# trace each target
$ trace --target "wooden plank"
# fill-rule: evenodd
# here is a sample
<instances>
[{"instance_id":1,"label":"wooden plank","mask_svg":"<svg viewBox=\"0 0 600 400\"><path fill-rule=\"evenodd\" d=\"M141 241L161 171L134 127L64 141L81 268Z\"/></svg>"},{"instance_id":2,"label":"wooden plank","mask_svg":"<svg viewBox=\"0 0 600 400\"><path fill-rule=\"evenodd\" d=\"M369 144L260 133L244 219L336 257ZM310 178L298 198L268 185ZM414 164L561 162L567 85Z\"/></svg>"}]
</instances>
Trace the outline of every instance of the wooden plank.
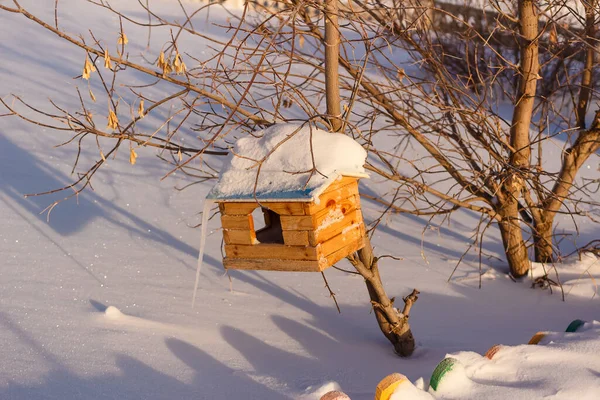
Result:
<instances>
[{"instance_id":1,"label":"wooden plank","mask_svg":"<svg viewBox=\"0 0 600 400\"><path fill-rule=\"evenodd\" d=\"M223 264L226 269L253 270L278 271L301 272L318 272L322 271L319 262L315 260L291 260L269 259L262 259L258 260L254 259L244 259L227 257L223 260Z\"/></svg>"},{"instance_id":2,"label":"wooden plank","mask_svg":"<svg viewBox=\"0 0 600 400\"><path fill-rule=\"evenodd\" d=\"M309 246L309 231L283 231L284 244L292 246Z\"/></svg>"},{"instance_id":3,"label":"wooden plank","mask_svg":"<svg viewBox=\"0 0 600 400\"><path fill-rule=\"evenodd\" d=\"M319 266L321 271L335 264L350 254L361 249L365 246L364 236L361 236L358 240L348 245L325 257L321 257L319 261Z\"/></svg>"},{"instance_id":4,"label":"wooden plank","mask_svg":"<svg viewBox=\"0 0 600 400\"><path fill-rule=\"evenodd\" d=\"M331 199L328 202L328 204L312 214L315 218L315 221L319 222L323 220L326 216L328 214L337 209L339 209L343 215L345 215L350 212L360 207L360 198L358 194L357 194L346 197L342 197L335 200Z\"/></svg>"},{"instance_id":5,"label":"wooden plank","mask_svg":"<svg viewBox=\"0 0 600 400\"><path fill-rule=\"evenodd\" d=\"M254 230L223 230L223 235L225 244L253 245L258 243Z\"/></svg>"},{"instance_id":6,"label":"wooden plank","mask_svg":"<svg viewBox=\"0 0 600 400\"><path fill-rule=\"evenodd\" d=\"M323 194L328 193L330 192L351 184L356 183L358 182L358 178L353 177L349 177L343 176L342 178L335 181L323 192Z\"/></svg>"},{"instance_id":7,"label":"wooden plank","mask_svg":"<svg viewBox=\"0 0 600 400\"><path fill-rule=\"evenodd\" d=\"M269 209L275 212L280 215L294 215L296 216L305 215L304 207L305 203L299 202L261 202L260 205L265 208Z\"/></svg>"},{"instance_id":8,"label":"wooden plank","mask_svg":"<svg viewBox=\"0 0 600 400\"><path fill-rule=\"evenodd\" d=\"M331 202L336 203L342 200L350 197L359 195L358 187L358 183L354 181L342 187L327 192L322 194L319 198L320 200L319 204L313 203L305 203L304 205L305 215L312 215L318 212L323 209L331 207L333 204ZM359 201L361 199L358 197Z\"/></svg>"},{"instance_id":9,"label":"wooden plank","mask_svg":"<svg viewBox=\"0 0 600 400\"><path fill-rule=\"evenodd\" d=\"M318 245L317 247L320 257L327 256L339 250L356 241L361 238L364 234L364 225L360 224L356 224L345 228L341 233L326 241Z\"/></svg>"},{"instance_id":10,"label":"wooden plank","mask_svg":"<svg viewBox=\"0 0 600 400\"><path fill-rule=\"evenodd\" d=\"M261 207L269 209L281 215L305 215L305 202L257 202L253 201L251 202L230 202L220 203L219 205L221 213L225 215L244 215L252 213L256 208Z\"/></svg>"},{"instance_id":11,"label":"wooden plank","mask_svg":"<svg viewBox=\"0 0 600 400\"><path fill-rule=\"evenodd\" d=\"M247 215L221 215L221 224L224 229L238 229L249 230L254 231L254 225L252 216L249 214Z\"/></svg>"},{"instance_id":12,"label":"wooden plank","mask_svg":"<svg viewBox=\"0 0 600 400\"><path fill-rule=\"evenodd\" d=\"M227 257L236 258L263 259L272 259L274 258L286 260L317 260L317 250L315 247L307 246L290 246L279 244L259 244L257 245L226 245L224 246Z\"/></svg>"},{"instance_id":13,"label":"wooden plank","mask_svg":"<svg viewBox=\"0 0 600 400\"><path fill-rule=\"evenodd\" d=\"M312 216L281 216L281 220L282 230L284 231L288 230L289 231L312 230L315 228L315 223Z\"/></svg>"},{"instance_id":14,"label":"wooden plank","mask_svg":"<svg viewBox=\"0 0 600 400\"><path fill-rule=\"evenodd\" d=\"M233 202L229 203L220 203L219 207L222 215L247 215L252 213L255 209L259 207L259 204L255 202Z\"/></svg>"},{"instance_id":15,"label":"wooden plank","mask_svg":"<svg viewBox=\"0 0 600 400\"><path fill-rule=\"evenodd\" d=\"M355 195L336 201L331 200L329 206L323 208L319 211L312 215L300 216L281 216L282 229L295 231L302 230L315 230L328 219L338 219L341 221L346 215L350 214L360 207L359 196Z\"/></svg>"},{"instance_id":16,"label":"wooden plank","mask_svg":"<svg viewBox=\"0 0 600 400\"><path fill-rule=\"evenodd\" d=\"M318 229L309 232L309 243L311 246L315 246L328 240L339 234L344 229L351 226L359 224L364 226L361 209L356 209L346 214L342 220L328 226Z\"/></svg>"}]
</instances>

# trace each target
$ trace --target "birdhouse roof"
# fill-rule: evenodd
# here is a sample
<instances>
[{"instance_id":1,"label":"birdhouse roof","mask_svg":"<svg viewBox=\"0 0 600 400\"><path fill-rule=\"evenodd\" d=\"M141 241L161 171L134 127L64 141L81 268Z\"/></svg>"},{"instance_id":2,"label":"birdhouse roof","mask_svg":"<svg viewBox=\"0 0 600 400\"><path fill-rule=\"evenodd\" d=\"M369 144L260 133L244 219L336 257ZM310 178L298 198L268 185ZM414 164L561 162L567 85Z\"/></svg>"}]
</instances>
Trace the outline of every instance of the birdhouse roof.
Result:
<instances>
[{"instance_id":1,"label":"birdhouse roof","mask_svg":"<svg viewBox=\"0 0 600 400\"><path fill-rule=\"evenodd\" d=\"M218 202L231 201L243 202L256 201L293 201L306 202L317 201L320 194L335 181L343 176L362 178L368 177L364 169L367 153L359 143L344 134L327 132L305 124L303 125L286 123L274 125L264 130L255 132L236 141L221 171L219 180L207 197Z\"/></svg>"}]
</instances>

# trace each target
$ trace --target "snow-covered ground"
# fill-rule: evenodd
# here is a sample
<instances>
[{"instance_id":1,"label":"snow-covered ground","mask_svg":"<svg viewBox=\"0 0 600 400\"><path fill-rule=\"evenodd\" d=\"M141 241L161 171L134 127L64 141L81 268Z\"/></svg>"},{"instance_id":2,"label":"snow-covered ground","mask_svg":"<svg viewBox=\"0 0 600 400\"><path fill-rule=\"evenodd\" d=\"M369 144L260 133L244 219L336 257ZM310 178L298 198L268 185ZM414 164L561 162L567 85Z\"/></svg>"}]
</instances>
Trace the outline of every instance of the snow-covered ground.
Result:
<instances>
[{"instance_id":1,"label":"snow-covered ground","mask_svg":"<svg viewBox=\"0 0 600 400\"><path fill-rule=\"evenodd\" d=\"M484 244L482 289L478 289L480 267L475 252L468 253L450 282L446 281L465 250L478 216L459 212L450 224L437 225L409 215L389 215L372 238L378 255L395 255L403 260L382 259L380 266L388 294L399 298L417 287L422 293L411 315L411 325L419 346L410 359L396 357L375 323L362 279L331 269L325 272L343 312L338 315L319 274L231 271L229 280L221 265L221 238L217 218L210 221L206 257L195 308L191 307L199 234L194 228L202 203L212 184L195 185L181 192L173 189L192 182L190 178L177 174L161 182L169 167L160 164L151 150L138 150L138 161L133 167L124 151L96 174L94 190L56 206L48 219L41 211L56 198L51 196L24 198L24 194L53 189L72 182L71 167L77 151L74 147L52 148L66 137L12 118L0 118L0 344L0 399L267 399L316 398L325 388L340 388L354 400L371 399L378 381L392 372L400 372L414 382L422 376L427 382L435 366L449 353L455 353L465 366L467 380L450 387L443 398L541 398L572 399L573 391L549 385L537 375L516 371L520 356L536 360L558 376L578 382L580 398L595 398L600 367L596 358L599 331L592 329L567 338L575 350L567 359L548 342L537 347L518 348L539 331L563 332L572 319L600 320L600 305L596 284L600 275L600 261L591 257L558 265L561 282L565 282L566 302L557 291L530 289L530 282L514 283L505 274L499 237L493 233ZM75 108L75 85L87 90L86 83L71 78L80 74L85 55L43 32L21 16L0 12L0 96L6 100L11 92L40 105L49 97ZM99 36L117 36L119 21L98 19L82 1L62 0L61 29L85 33L88 27ZM30 1L21 2L53 24L53 2ZM494 344L510 345L484 366L467 351L483 354ZM581 226L581 244L599 236L598 227L588 224ZM365 200L362 208L368 223L379 215L380 207ZM375 194L382 183L375 180L362 182L361 190ZM155 1L156 6L177 15L177 8ZM89 162L99 155L87 148L82 155ZM225 19L211 10L211 20ZM136 43L133 31L129 41Z\"/></svg>"}]
</instances>

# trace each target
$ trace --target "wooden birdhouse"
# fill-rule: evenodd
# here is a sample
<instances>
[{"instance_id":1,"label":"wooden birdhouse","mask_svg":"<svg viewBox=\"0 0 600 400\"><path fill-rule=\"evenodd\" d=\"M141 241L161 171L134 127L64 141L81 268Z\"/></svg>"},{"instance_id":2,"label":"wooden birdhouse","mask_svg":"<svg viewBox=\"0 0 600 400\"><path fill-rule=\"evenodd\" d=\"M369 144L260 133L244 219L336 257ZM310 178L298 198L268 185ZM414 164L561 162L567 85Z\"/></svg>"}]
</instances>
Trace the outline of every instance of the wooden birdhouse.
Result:
<instances>
[{"instance_id":1,"label":"wooden birdhouse","mask_svg":"<svg viewBox=\"0 0 600 400\"><path fill-rule=\"evenodd\" d=\"M341 177L324 189L323 193L316 199L309 198L292 201L283 201L266 198L260 198L245 202L224 200L219 202L226 257L223 262L226 269L240 269L290 271L322 271L364 246L363 239L365 232L360 206L360 199L358 191L358 179L353 177ZM255 221L258 209L261 221ZM260 223L261 229L255 229Z\"/></svg>"},{"instance_id":2,"label":"wooden birdhouse","mask_svg":"<svg viewBox=\"0 0 600 400\"><path fill-rule=\"evenodd\" d=\"M286 124L267 129L260 139L243 139L237 142L230 163L226 165L219 181L207 198L219 204L225 251L224 265L226 269L289 271L322 271L364 246L365 228L362 217L358 187L358 178L367 177L362 168L367 155L360 145L347 136ZM258 160L262 168L258 171L255 163L248 160ZM314 169L313 173L307 173L307 164ZM320 146L327 146L321 151L314 151ZM312 139L312 154L310 144L302 145ZM336 149L344 154L336 157Z\"/></svg>"}]
</instances>

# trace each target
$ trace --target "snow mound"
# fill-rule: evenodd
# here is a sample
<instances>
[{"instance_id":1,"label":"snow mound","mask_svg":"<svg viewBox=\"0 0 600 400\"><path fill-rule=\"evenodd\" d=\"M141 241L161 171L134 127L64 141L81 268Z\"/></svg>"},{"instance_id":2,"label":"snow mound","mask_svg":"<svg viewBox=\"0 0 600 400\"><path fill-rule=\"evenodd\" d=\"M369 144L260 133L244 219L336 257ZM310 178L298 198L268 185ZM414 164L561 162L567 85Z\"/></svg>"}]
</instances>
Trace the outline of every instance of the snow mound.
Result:
<instances>
[{"instance_id":1,"label":"snow mound","mask_svg":"<svg viewBox=\"0 0 600 400\"><path fill-rule=\"evenodd\" d=\"M116 307L112 306L108 306L105 311L104 313L106 317L111 319L115 319L119 318L123 316L123 313Z\"/></svg>"},{"instance_id":2,"label":"snow mound","mask_svg":"<svg viewBox=\"0 0 600 400\"><path fill-rule=\"evenodd\" d=\"M420 388L413 384L408 381L403 383L398 386L389 399L390 400L430 400L434 399L431 394L424 391Z\"/></svg>"},{"instance_id":3,"label":"snow mound","mask_svg":"<svg viewBox=\"0 0 600 400\"><path fill-rule=\"evenodd\" d=\"M565 297L571 296L589 299L598 298L599 292L598 282L600 281L600 259L593 252L582 252L582 253L566 259L562 263L554 265L553 264L533 263L529 274L532 279L535 279L547 276L555 282L555 293L560 294L564 293ZM529 285L529 281L523 281Z\"/></svg>"},{"instance_id":4,"label":"snow mound","mask_svg":"<svg viewBox=\"0 0 600 400\"><path fill-rule=\"evenodd\" d=\"M335 392L342 393L340 385L334 381L329 381L324 383L317 386L311 386L307 387L302 395L298 397L301 400L321 400L325 396ZM331 397L332 400L336 397Z\"/></svg>"},{"instance_id":5,"label":"snow mound","mask_svg":"<svg viewBox=\"0 0 600 400\"><path fill-rule=\"evenodd\" d=\"M538 399L550 397L554 399L597 399L600 393L600 359L597 355L600 351L600 323L593 321L582 324L575 332L558 332L546 333L543 339L536 345L501 346L495 351L483 356L474 352L459 352L445 356L455 361L452 367L439 380L439 384L436 390L429 388L429 392L435 399L458 398L464 400L473 399L504 400L509 398L528 399ZM422 384L414 388L416 395L409 395L405 387L400 386L391 399L421 399L423 394L418 392Z\"/></svg>"},{"instance_id":6,"label":"snow mound","mask_svg":"<svg viewBox=\"0 0 600 400\"><path fill-rule=\"evenodd\" d=\"M207 198L218 199L279 199L309 201L318 196L328 185L341 176L367 177L363 166L366 160L367 154L360 144L349 137L338 133L332 133L306 125L284 123L275 125L242 138L237 141L231 150L231 155L223 167L219 181L209 194Z\"/></svg>"}]
</instances>

